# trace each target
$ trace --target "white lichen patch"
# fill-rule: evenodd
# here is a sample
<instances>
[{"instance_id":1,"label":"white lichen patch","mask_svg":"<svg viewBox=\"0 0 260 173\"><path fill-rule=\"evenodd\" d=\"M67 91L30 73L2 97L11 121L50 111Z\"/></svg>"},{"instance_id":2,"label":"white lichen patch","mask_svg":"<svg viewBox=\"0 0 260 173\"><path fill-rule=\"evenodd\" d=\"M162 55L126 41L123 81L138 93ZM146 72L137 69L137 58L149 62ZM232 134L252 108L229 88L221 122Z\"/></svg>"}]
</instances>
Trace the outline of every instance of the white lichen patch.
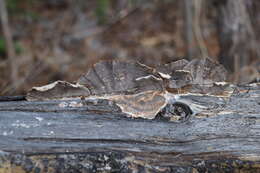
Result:
<instances>
[{"instance_id":1,"label":"white lichen patch","mask_svg":"<svg viewBox=\"0 0 260 173\"><path fill-rule=\"evenodd\" d=\"M14 123L10 125L13 126L17 128L22 128L20 127L25 128L29 128L39 126L37 125L30 125L23 123Z\"/></svg>"},{"instance_id":2,"label":"white lichen patch","mask_svg":"<svg viewBox=\"0 0 260 173\"><path fill-rule=\"evenodd\" d=\"M258 87L260 84L260 82L256 82L258 83L254 83L247 85L253 87Z\"/></svg>"},{"instance_id":3,"label":"white lichen patch","mask_svg":"<svg viewBox=\"0 0 260 173\"><path fill-rule=\"evenodd\" d=\"M59 105L58 106L62 108L71 107L73 108L78 107L82 107L83 106L82 102L78 101L72 101L70 102L63 102L59 103Z\"/></svg>"},{"instance_id":4,"label":"white lichen patch","mask_svg":"<svg viewBox=\"0 0 260 173\"><path fill-rule=\"evenodd\" d=\"M217 115L224 115L233 114L235 112L233 111L221 111L217 113L219 114Z\"/></svg>"},{"instance_id":5,"label":"white lichen patch","mask_svg":"<svg viewBox=\"0 0 260 173\"><path fill-rule=\"evenodd\" d=\"M68 107L69 104L66 102L61 102L61 104L60 102L58 106L62 108Z\"/></svg>"},{"instance_id":6,"label":"white lichen patch","mask_svg":"<svg viewBox=\"0 0 260 173\"><path fill-rule=\"evenodd\" d=\"M260 156L256 154L245 154L242 156L241 156L237 158L241 160L252 161L260 161Z\"/></svg>"},{"instance_id":7,"label":"white lichen patch","mask_svg":"<svg viewBox=\"0 0 260 173\"><path fill-rule=\"evenodd\" d=\"M160 72L158 72L161 77L166 79L170 79L171 77L171 75Z\"/></svg>"},{"instance_id":8,"label":"white lichen patch","mask_svg":"<svg viewBox=\"0 0 260 173\"><path fill-rule=\"evenodd\" d=\"M12 135L14 133L11 129L11 131L5 131L1 134L4 136Z\"/></svg>"},{"instance_id":9,"label":"white lichen patch","mask_svg":"<svg viewBox=\"0 0 260 173\"><path fill-rule=\"evenodd\" d=\"M84 105L80 102L73 101L69 103L69 107L82 107Z\"/></svg>"},{"instance_id":10,"label":"white lichen patch","mask_svg":"<svg viewBox=\"0 0 260 173\"><path fill-rule=\"evenodd\" d=\"M231 85L227 82L213 82L217 85L221 85L224 86L227 85Z\"/></svg>"},{"instance_id":11,"label":"white lichen patch","mask_svg":"<svg viewBox=\"0 0 260 173\"><path fill-rule=\"evenodd\" d=\"M163 80L160 78L158 78L153 75L149 75L145 76L139 77L134 80L138 81L144 79L154 78L155 79L159 81Z\"/></svg>"},{"instance_id":12,"label":"white lichen patch","mask_svg":"<svg viewBox=\"0 0 260 173\"><path fill-rule=\"evenodd\" d=\"M174 72L179 72L190 73L190 71L186 70L177 70Z\"/></svg>"},{"instance_id":13,"label":"white lichen patch","mask_svg":"<svg viewBox=\"0 0 260 173\"><path fill-rule=\"evenodd\" d=\"M39 87L33 87L32 89L43 92L44 91L46 91L52 89L58 84L62 83L71 86L69 87L80 88L84 87L84 86L77 83L75 84L70 83L65 81L59 81L61 80L57 81L56 81L50 84Z\"/></svg>"},{"instance_id":14,"label":"white lichen patch","mask_svg":"<svg viewBox=\"0 0 260 173\"><path fill-rule=\"evenodd\" d=\"M57 80L56 82L46 85L39 87L33 87L32 89L39 91L46 91L55 87L58 82Z\"/></svg>"},{"instance_id":15,"label":"white lichen patch","mask_svg":"<svg viewBox=\"0 0 260 173\"><path fill-rule=\"evenodd\" d=\"M44 119L41 117L36 117L34 118L40 122Z\"/></svg>"}]
</instances>

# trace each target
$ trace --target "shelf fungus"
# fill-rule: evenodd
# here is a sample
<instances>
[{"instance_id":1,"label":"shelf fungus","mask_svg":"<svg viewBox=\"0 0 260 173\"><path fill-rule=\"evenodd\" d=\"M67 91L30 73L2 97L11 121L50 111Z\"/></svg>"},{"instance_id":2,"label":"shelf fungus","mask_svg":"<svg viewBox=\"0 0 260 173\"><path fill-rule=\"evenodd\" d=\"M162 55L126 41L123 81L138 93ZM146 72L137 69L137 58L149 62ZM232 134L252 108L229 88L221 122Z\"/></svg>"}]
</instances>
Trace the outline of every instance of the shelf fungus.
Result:
<instances>
[{"instance_id":1,"label":"shelf fungus","mask_svg":"<svg viewBox=\"0 0 260 173\"><path fill-rule=\"evenodd\" d=\"M54 100L83 98L83 100L94 99L104 99L112 101L119 107L123 113L130 117L139 117L149 119L154 119L157 115L173 121L180 121L187 120L193 114L199 111L201 108L196 108L195 104L181 98L182 95L189 94L223 94L226 89L226 84L220 84L215 82L224 82L225 78L226 72L223 66L207 58L203 59L197 59L190 62L183 59L153 68L137 62L116 60L110 61L102 61L95 64L86 73L81 76L75 84L63 81L57 81L51 84L39 87L33 87L27 94L27 100L31 101Z\"/></svg>"}]
</instances>

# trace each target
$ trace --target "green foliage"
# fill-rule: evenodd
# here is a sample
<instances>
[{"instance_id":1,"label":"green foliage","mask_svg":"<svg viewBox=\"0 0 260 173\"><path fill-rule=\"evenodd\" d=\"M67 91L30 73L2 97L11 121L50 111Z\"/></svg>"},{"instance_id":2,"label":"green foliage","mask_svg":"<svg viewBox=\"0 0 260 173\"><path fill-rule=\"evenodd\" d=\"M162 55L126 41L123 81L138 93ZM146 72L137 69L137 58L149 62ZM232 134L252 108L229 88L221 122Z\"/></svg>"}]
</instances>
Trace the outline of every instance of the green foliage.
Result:
<instances>
[{"instance_id":1,"label":"green foliage","mask_svg":"<svg viewBox=\"0 0 260 173\"><path fill-rule=\"evenodd\" d=\"M23 51L23 49L20 43L21 42L15 41L14 44L15 50L18 55L22 53Z\"/></svg>"},{"instance_id":2,"label":"green foliage","mask_svg":"<svg viewBox=\"0 0 260 173\"><path fill-rule=\"evenodd\" d=\"M28 17L33 20L35 20L39 19L40 15L38 13L31 11L25 11L23 15L25 16L23 17Z\"/></svg>"},{"instance_id":3,"label":"green foliage","mask_svg":"<svg viewBox=\"0 0 260 173\"><path fill-rule=\"evenodd\" d=\"M38 0L22 0L24 1L18 0L6 0L6 4L8 11L9 12L11 16L24 17L28 17L34 20L39 18L39 15L36 13L30 10L26 9L25 6L26 6L27 7L33 6L36 2ZM27 5L24 6L24 3L25 4ZM22 4L23 6L21 6Z\"/></svg>"},{"instance_id":4,"label":"green foliage","mask_svg":"<svg viewBox=\"0 0 260 173\"><path fill-rule=\"evenodd\" d=\"M3 37L0 37L0 55L6 55L6 48L5 41ZM19 42L15 41L14 44L15 50L17 54L20 54L23 50Z\"/></svg>"},{"instance_id":5,"label":"green foliage","mask_svg":"<svg viewBox=\"0 0 260 173\"><path fill-rule=\"evenodd\" d=\"M138 0L129 0L129 3L133 6L137 4L138 2Z\"/></svg>"},{"instance_id":6,"label":"green foliage","mask_svg":"<svg viewBox=\"0 0 260 173\"><path fill-rule=\"evenodd\" d=\"M110 0L97 0L96 15L98 19L98 23L101 24L105 24L107 21L107 15L110 4Z\"/></svg>"},{"instance_id":7,"label":"green foliage","mask_svg":"<svg viewBox=\"0 0 260 173\"><path fill-rule=\"evenodd\" d=\"M0 55L4 55L5 53L5 43L4 39L0 38Z\"/></svg>"},{"instance_id":8,"label":"green foliage","mask_svg":"<svg viewBox=\"0 0 260 173\"><path fill-rule=\"evenodd\" d=\"M20 9L18 7L19 0L6 0L6 4L7 8L10 12L14 12Z\"/></svg>"}]
</instances>

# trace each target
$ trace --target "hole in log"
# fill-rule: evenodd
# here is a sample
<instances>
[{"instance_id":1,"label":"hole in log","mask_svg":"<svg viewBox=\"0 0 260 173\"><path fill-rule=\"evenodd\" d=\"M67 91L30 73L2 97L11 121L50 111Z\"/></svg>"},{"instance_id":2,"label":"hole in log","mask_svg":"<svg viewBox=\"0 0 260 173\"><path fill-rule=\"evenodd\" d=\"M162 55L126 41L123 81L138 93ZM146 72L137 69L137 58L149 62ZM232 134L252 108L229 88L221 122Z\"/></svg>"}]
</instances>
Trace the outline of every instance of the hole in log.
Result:
<instances>
[{"instance_id":1,"label":"hole in log","mask_svg":"<svg viewBox=\"0 0 260 173\"><path fill-rule=\"evenodd\" d=\"M183 122L188 120L193 113L193 112L190 107L186 104L180 102L176 102L172 104L168 104L161 110L163 111L159 112L156 118L162 119L163 120L179 122Z\"/></svg>"}]
</instances>

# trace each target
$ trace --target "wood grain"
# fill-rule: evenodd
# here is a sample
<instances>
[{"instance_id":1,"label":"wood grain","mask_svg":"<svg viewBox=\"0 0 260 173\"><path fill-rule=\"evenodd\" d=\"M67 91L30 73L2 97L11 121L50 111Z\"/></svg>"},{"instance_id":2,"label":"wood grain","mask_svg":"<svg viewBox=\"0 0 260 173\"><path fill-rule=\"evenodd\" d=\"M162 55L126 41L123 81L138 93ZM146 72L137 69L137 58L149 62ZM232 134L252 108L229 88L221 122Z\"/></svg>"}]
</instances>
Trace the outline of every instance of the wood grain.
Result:
<instances>
[{"instance_id":1,"label":"wood grain","mask_svg":"<svg viewBox=\"0 0 260 173\"><path fill-rule=\"evenodd\" d=\"M182 172L260 172L260 84L251 85L238 87L237 92L230 97L221 97L202 95L185 95L181 97L193 104L204 108L203 112L195 115L185 122L171 122L162 120L158 117L152 120L137 118L127 118L121 112L119 107L107 100L98 100L88 101L84 100L56 101L39 101L35 102L19 101L0 102L0 173L49 172L47 173L70 172Z\"/></svg>"}]
</instances>

